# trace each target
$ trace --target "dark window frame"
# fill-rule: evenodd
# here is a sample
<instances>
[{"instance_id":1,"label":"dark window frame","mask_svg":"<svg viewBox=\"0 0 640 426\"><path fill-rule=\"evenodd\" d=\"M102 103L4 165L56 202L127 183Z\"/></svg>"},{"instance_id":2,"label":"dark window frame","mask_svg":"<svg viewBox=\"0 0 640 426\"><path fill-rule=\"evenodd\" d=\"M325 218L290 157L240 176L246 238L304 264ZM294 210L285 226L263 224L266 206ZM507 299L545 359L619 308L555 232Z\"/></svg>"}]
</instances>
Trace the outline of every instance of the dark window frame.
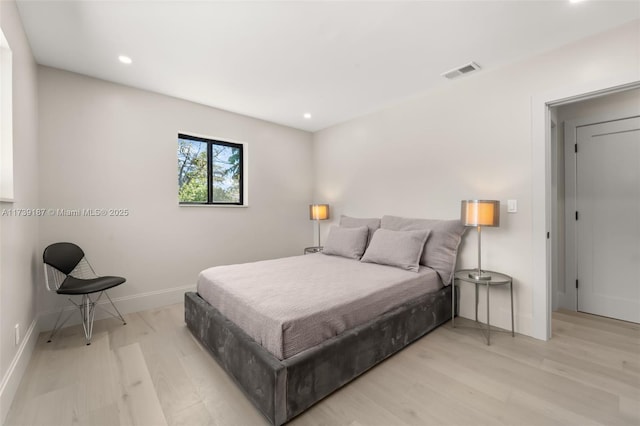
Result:
<instances>
[{"instance_id":1,"label":"dark window frame","mask_svg":"<svg viewBox=\"0 0 640 426\"><path fill-rule=\"evenodd\" d=\"M182 139L205 143L207 144L207 202L193 202L179 201L179 205L197 205L244 206L244 144L231 142L192 135L182 133L178 133L178 140ZM213 152L213 145L227 146L232 148L239 149L239 165L240 169L239 174L239 202L227 202L213 201L213 164L212 160Z\"/></svg>"}]
</instances>

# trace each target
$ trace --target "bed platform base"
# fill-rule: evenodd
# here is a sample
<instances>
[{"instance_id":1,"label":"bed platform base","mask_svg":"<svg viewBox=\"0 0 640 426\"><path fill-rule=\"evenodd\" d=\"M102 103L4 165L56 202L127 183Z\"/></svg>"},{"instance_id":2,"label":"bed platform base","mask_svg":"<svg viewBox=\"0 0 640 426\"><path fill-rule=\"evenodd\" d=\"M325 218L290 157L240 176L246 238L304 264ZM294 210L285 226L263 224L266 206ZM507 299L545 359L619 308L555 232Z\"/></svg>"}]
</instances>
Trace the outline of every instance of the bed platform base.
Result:
<instances>
[{"instance_id":1,"label":"bed platform base","mask_svg":"<svg viewBox=\"0 0 640 426\"><path fill-rule=\"evenodd\" d=\"M185 322L193 334L208 350L240 387L248 398L273 425L282 425L331 393L451 318L451 286L447 286L388 312L371 321L341 334L285 360L279 360L257 343L242 330L194 292L186 292L185 297Z\"/></svg>"}]
</instances>

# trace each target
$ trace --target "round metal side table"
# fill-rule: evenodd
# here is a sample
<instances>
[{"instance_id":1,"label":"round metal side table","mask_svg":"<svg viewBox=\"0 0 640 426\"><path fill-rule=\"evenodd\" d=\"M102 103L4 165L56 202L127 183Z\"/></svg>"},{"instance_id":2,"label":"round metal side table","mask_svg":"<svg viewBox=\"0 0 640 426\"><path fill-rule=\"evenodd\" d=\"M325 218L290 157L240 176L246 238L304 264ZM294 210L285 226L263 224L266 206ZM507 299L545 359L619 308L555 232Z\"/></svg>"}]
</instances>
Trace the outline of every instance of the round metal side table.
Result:
<instances>
[{"instance_id":1,"label":"round metal side table","mask_svg":"<svg viewBox=\"0 0 640 426\"><path fill-rule=\"evenodd\" d=\"M478 320L478 304L479 286L486 286L487 319L486 330L487 345L490 345L490 333L491 327L489 318L490 306L490 288L494 286L504 285L508 285L510 290L511 304L511 333L513 338L515 336L514 329L513 294L513 278L505 274L491 271L482 271L490 274L491 278L486 280L473 278L473 274L478 272L474 269L465 269L455 272L452 287L452 324L455 328L455 321L456 281L462 281L475 284L475 319L476 323L481 324ZM481 326L480 329L484 331Z\"/></svg>"},{"instance_id":2,"label":"round metal side table","mask_svg":"<svg viewBox=\"0 0 640 426\"><path fill-rule=\"evenodd\" d=\"M323 248L322 246L314 246L312 247L306 247L304 250L304 254L311 254L315 253L322 252Z\"/></svg>"}]
</instances>

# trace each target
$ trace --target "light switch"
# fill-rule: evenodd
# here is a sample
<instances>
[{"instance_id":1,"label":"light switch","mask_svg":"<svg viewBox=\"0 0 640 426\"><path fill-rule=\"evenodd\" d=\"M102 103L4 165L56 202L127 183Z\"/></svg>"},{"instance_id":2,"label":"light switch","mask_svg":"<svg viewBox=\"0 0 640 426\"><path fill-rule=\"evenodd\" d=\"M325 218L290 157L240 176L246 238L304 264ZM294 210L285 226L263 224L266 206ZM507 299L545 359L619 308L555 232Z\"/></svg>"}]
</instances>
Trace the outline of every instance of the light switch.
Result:
<instances>
[{"instance_id":1,"label":"light switch","mask_svg":"<svg viewBox=\"0 0 640 426\"><path fill-rule=\"evenodd\" d=\"M517 211L517 200L508 200L507 204L507 212L510 213L516 213Z\"/></svg>"}]
</instances>

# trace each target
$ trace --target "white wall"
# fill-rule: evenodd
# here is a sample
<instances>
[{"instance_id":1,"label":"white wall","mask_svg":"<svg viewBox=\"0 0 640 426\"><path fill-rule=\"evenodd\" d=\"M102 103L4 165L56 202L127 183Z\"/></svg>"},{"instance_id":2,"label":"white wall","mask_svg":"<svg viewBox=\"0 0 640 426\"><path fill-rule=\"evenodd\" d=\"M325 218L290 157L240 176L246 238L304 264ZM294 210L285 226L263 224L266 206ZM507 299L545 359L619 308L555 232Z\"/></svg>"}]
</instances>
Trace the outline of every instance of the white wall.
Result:
<instances>
[{"instance_id":1,"label":"white wall","mask_svg":"<svg viewBox=\"0 0 640 426\"><path fill-rule=\"evenodd\" d=\"M514 64L451 81L446 87L395 106L322 131L314 135L314 165L316 185L316 200L332 204L335 221L341 213L356 216L378 216L390 214L429 218L455 218L459 216L460 200L468 198L506 199L518 199L519 213L507 214L503 204L500 228L486 230L483 237L483 266L513 275L515 282L516 330L521 333L532 334L534 275L545 271L534 271L532 259L533 234L532 197L534 180L546 178L532 175L532 99L542 93L564 87L608 79L620 73L638 72L640 57L639 25L637 20L617 29ZM491 322L506 328L509 324L508 293L496 291L492 301ZM472 267L476 265L475 234L469 231L459 259L459 267ZM461 314L467 318L473 315L472 288L463 288ZM480 318L485 316L481 303Z\"/></svg>"},{"instance_id":2,"label":"white wall","mask_svg":"<svg viewBox=\"0 0 640 426\"><path fill-rule=\"evenodd\" d=\"M30 327L36 325L35 290L39 276L38 219L32 218L0 215L0 380L0 423L2 423L33 348L32 341L26 338ZM15 2L2 0L0 4L0 25L13 51L13 141L15 203L0 203L0 209L25 209L37 206L38 196L38 164L37 143L38 133L37 110L37 68L19 18ZM14 344L14 324L20 324L22 336L20 347Z\"/></svg>"},{"instance_id":3,"label":"white wall","mask_svg":"<svg viewBox=\"0 0 640 426\"><path fill-rule=\"evenodd\" d=\"M304 247L312 243L312 226L307 213L312 193L311 135L305 132L177 99L46 67L40 67L38 72L39 96L41 207L57 209L96 208L127 208L131 214L127 217L45 217L41 224L41 249L56 241L71 241L80 245L99 274L122 275L128 282L109 293L117 298L124 298L120 305L125 310L137 310L164 303L181 301L185 288L194 288L198 272L210 266L301 254ZM248 207L179 207L177 201L177 132L193 133L248 143ZM66 301L41 289L38 310L47 314Z\"/></svg>"}]
</instances>

